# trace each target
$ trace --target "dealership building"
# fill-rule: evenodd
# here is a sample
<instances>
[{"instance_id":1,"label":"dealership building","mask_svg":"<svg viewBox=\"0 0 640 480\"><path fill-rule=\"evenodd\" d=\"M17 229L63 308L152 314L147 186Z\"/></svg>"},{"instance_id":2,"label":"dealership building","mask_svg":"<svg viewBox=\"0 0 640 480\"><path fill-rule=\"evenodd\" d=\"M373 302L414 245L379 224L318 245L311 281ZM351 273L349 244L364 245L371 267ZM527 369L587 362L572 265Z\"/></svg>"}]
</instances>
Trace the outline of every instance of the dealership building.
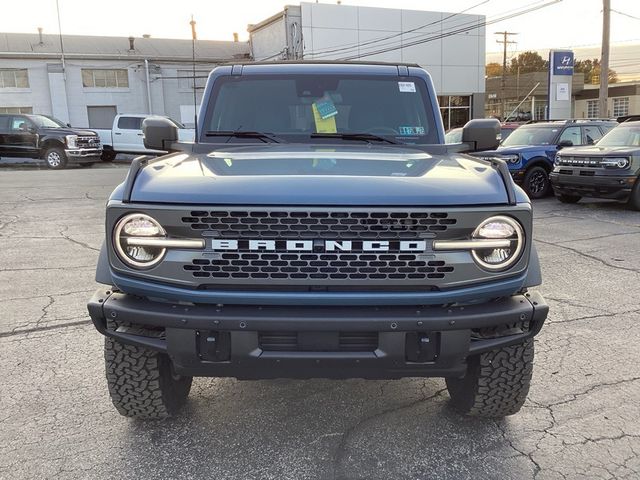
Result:
<instances>
[{"instance_id":1,"label":"dealership building","mask_svg":"<svg viewBox=\"0 0 640 480\"><path fill-rule=\"evenodd\" d=\"M63 35L64 56L61 52L61 40L59 35L2 33L0 37L0 113L37 113L50 115L76 126L96 128L110 128L115 115L121 113L151 113L168 115L188 125L193 125L192 40L121 37L106 37ZM207 74L217 64L224 62L248 61L249 49L246 42L197 40L196 45L197 70L196 87L199 102Z\"/></svg>"}]
</instances>

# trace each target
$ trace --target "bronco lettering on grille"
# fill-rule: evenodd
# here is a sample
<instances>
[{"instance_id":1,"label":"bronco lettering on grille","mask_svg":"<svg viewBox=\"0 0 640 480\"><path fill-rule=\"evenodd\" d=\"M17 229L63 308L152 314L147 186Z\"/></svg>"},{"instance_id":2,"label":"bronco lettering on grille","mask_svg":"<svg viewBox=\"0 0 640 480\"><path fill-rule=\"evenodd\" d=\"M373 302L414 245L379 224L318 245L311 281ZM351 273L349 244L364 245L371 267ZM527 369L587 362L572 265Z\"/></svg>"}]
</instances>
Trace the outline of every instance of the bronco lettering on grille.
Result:
<instances>
[{"instance_id":1,"label":"bronco lettering on grille","mask_svg":"<svg viewBox=\"0 0 640 480\"><path fill-rule=\"evenodd\" d=\"M388 251L405 252L422 252L426 250L426 240L406 240L401 241L379 240L291 240L213 239L211 245L212 249L218 251L272 251L295 252L303 251L312 252L350 252L354 251L373 252L384 252Z\"/></svg>"}]
</instances>

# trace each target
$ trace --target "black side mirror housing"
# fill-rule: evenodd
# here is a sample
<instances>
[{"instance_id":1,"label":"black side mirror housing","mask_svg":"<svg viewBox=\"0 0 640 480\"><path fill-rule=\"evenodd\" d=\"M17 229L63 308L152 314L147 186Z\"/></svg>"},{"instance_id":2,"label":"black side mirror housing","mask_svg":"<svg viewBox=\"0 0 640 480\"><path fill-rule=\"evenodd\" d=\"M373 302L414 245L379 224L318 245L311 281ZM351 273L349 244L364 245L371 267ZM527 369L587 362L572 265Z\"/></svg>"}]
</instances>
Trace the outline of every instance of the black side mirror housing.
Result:
<instances>
[{"instance_id":1,"label":"black side mirror housing","mask_svg":"<svg viewBox=\"0 0 640 480\"><path fill-rule=\"evenodd\" d=\"M142 125L144 148L155 150L160 150L171 151L171 143L178 141L178 129L169 119L158 116L152 116L144 119Z\"/></svg>"},{"instance_id":2,"label":"black side mirror housing","mask_svg":"<svg viewBox=\"0 0 640 480\"><path fill-rule=\"evenodd\" d=\"M574 145L572 141L567 139L563 140L558 143L558 148L569 147L570 147Z\"/></svg>"},{"instance_id":3,"label":"black side mirror housing","mask_svg":"<svg viewBox=\"0 0 640 480\"><path fill-rule=\"evenodd\" d=\"M66 126L71 128L73 126L69 123L66 123Z\"/></svg>"},{"instance_id":4,"label":"black side mirror housing","mask_svg":"<svg viewBox=\"0 0 640 480\"><path fill-rule=\"evenodd\" d=\"M501 127L500 122L496 119L473 119L466 123L462 131L462 142L467 144L472 148L468 151L474 152L488 150L493 150L499 146L500 141Z\"/></svg>"}]
</instances>

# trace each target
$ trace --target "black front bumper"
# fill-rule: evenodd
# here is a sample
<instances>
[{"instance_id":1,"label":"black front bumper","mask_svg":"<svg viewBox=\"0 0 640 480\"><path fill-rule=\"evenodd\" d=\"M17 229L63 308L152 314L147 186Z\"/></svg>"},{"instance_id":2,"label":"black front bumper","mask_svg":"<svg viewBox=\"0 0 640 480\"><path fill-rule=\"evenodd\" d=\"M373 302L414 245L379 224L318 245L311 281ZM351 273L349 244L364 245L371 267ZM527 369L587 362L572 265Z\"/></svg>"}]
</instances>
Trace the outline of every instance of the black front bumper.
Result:
<instances>
[{"instance_id":1,"label":"black front bumper","mask_svg":"<svg viewBox=\"0 0 640 480\"><path fill-rule=\"evenodd\" d=\"M100 332L121 342L144 347L167 353L173 361L177 372L183 375L229 377L244 379L277 378L360 378L445 377L462 376L466 369L466 358L470 355L522 342L538 334L547 316L548 307L539 293L517 295L482 304L453 307L335 307L184 305L159 302L112 291L98 290L88 304L88 310L95 326ZM108 319L120 325L115 331ZM495 327L495 335L485 334ZM137 328L126 328L126 324L133 324ZM139 326L147 327L142 335Z\"/></svg>"},{"instance_id":2,"label":"black front bumper","mask_svg":"<svg viewBox=\"0 0 640 480\"><path fill-rule=\"evenodd\" d=\"M615 175L600 175L594 174L582 175L579 169L574 169L571 174L555 172L550 173L550 180L556 194L560 194L600 198L620 200L627 200L638 177L634 175L627 175L623 176Z\"/></svg>"}]
</instances>

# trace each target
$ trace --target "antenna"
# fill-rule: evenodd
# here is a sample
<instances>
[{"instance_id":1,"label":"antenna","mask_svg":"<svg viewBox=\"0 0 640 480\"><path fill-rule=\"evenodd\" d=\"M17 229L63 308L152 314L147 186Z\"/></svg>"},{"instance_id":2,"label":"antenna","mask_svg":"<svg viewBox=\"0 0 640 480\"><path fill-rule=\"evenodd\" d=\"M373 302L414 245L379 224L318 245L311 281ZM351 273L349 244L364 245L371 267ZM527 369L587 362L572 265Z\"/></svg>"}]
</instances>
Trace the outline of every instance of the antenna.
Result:
<instances>
[{"instance_id":1,"label":"antenna","mask_svg":"<svg viewBox=\"0 0 640 480\"><path fill-rule=\"evenodd\" d=\"M196 23L192 14L190 23L192 32L192 69L193 91L194 120L194 143L198 143L198 129L197 106L196 81L196 71L195 48L195 42L197 38L195 29Z\"/></svg>"}]
</instances>

